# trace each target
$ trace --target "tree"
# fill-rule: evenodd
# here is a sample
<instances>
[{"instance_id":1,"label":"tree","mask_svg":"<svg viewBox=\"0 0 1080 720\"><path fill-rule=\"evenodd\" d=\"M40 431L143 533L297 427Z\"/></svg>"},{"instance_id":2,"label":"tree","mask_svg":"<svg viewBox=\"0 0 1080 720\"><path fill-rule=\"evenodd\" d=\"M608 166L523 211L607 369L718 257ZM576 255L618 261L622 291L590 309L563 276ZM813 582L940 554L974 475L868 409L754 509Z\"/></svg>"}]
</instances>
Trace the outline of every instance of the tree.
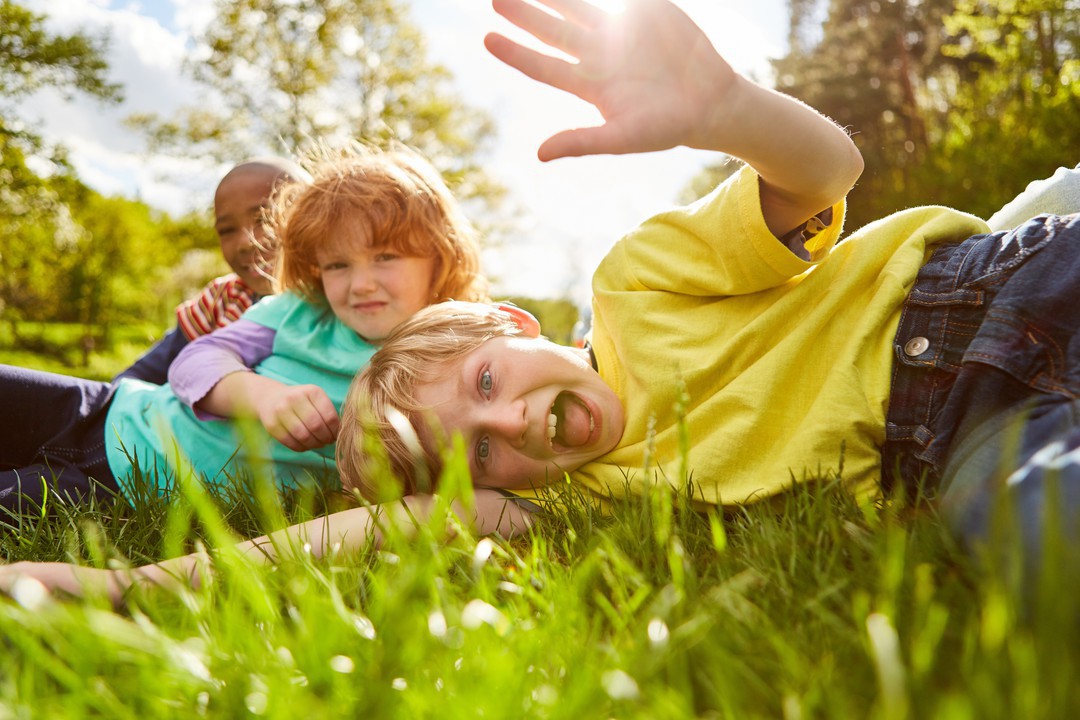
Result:
<instances>
[{"instance_id":1,"label":"tree","mask_svg":"<svg viewBox=\"0 0 1080 720\"><path fill-rule=\"evenodd\" d=\"M214 92L215 102L184 110L172 121L154 115L133 117L132 123L148 131L153 147L212 157L221 162L264 152L295 153L315 139L337 144L352 139L383 145L393 139L411 145L429 158L462 196L495 199L503 192L480 169L476 159L493 130L488 116L465 105L450 89L451 74L445 67L427 61L424 37L408 20L406 8L399 0L216 0L217 15L187 63L192 75Z\"/></svg>"},{"instance_id":2,"label":"tree","mask_svg":"<svg viewBox=\"0 0 1080 720\"><path fill-rule=\"evenodd\" d=\"M1058 165L1072 165L1080 156L1080 2L1076 0L1011 0L1004 2L957 0L955 10L944 19L948 35L941 52L950 60L949 71L936 80L949 98L949 111L943 114L937 137L931 138L934 152L919 180L924 183L935 177L949 203L986 217L1032 179L1048 176Z\"/></svg>"},{"instance_id":3,"label":"tree","mask_svg":"<svg viewBox=\"0 0 1080 720\"><path fill-rule=\"evenodd\" d=\"M866 161L866 169L852 196L848 225L854 228L891 211L916 203L936 201L931 189L913 184L912 172L927 160L933 117L940 109L928 83L946 60L940 51L944 38L943 18L952 8L953 0L791 0L790 54L774 62L778 88L807 102L850 130Z\"/></svg>"},{"instance_id":4,"label":"tree","mask_svg":"<svg viewBox=\"0 0 1080 720\"><path fill-rule=\"evenodd\" d=\"M790 54L774 63L779 89L799 97L850 129L866 161L866 171L851 196L848 227L855 227L900 208L927 203L950 205L985 217L1019 191L1030 180L1050 174L1057 165L1073 163L1080 154L1080 106L1080 50L1077 43L1080 3L1076 0L791 0Z\"/></svg>"},{"instance_id":5,"label":"tree","mask_svg":"<svg viewBox=\"0 0 1080 720\"><path fill-rule=\"evenodd\" d=\"M27 165L27 157L34 156L51 167L54 177L70 176L72 172L61 149L48 146L40 136L28 129L18 115L18 100L42 88L51 87L64 92L83 92L112 103L120 99L120 88L106 80L106 65L103 57L105 40L82 34L56 35L46 32L43 18L11 0L0 0L0 237L5 238L0 250L0 313L17 338L17 321L33 310L49 305L51 271L77 242L80 229L56 193L51 180L40 176Z\"/></svg>"},{"instance_id":6,"label":"tree","mask_svg":"<svg viewBox=\"0 0 1080 720\"><path fill-rule=\"evenodd\" d=\"M65 91L80 91L104 100L120 100L120 87L106 80L107 65L104 59L105 39L92 37L81 33L69 35L51 35L44 28L44 16L33 13L12 0L0 0L0 97L7 106L11 100L25 96L43 87L52 87Z\"/></svg>"},{"instance_id":7,"label":"tree","mask_svg":"<svg viewBox=\"0 0 1080 720\"><path fill-rule=\"evenodd\" d=\"M17 345L70 358L69 347L57 347L21 333L24 321L81 323L85 340L100 339L108 346L110 329L119 323L164 319L180 299L180 288L170 288L160 269L179 264L184 253L213 237L208 218L193 215L177 220L153 211L142 202L118 198L105 198L81 182L68 162L63 147L51 145L28 127L18 113L18 100L46 87L65 93L83 92L106 102L120 101L120 88L108 81L104 53L106 40L79 33L68 35L49 34L44 27L45 18L9 0L0 0L0 239L0 316Z\"/></svg>"}]
</instances>

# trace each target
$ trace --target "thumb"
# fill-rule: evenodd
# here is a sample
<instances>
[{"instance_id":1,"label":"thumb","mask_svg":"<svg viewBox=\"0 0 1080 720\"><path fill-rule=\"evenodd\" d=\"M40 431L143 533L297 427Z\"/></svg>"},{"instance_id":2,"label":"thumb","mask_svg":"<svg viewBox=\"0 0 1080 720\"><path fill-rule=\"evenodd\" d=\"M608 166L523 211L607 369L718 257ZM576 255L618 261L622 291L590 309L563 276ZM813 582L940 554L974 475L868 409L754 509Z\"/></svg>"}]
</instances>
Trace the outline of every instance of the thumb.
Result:
<instances>
[{"instance_id":1,"label":"thumb","mask_svg":"<svg viewBox=\"0 0 1080 720\"><path fill-rule=\"evenodd\" d=\"M624 152L616 143L614 135L606 125L596 127L578 128L562 131L552 136L542 143L538 151L538 158L544 162L564 157L576 157L601 154L616 154Z\"/></svg>"}]
</instances>

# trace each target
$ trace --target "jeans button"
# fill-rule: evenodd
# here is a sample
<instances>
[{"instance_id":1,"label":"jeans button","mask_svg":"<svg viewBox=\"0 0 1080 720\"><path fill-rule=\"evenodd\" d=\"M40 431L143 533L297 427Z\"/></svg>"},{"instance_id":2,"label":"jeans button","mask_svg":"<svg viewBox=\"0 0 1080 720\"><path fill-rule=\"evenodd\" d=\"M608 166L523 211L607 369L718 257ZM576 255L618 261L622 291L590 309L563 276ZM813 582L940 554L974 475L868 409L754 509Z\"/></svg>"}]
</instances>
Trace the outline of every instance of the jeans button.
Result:
<instances>
[{"instance_id":1,"label":"jeans button","mask_svg":"<svg viewBox=\"0 0 1080 720\"><path fill-rule=\"evenodd\" d=\"M929 347L929 342L927 338L921 336L917 336L908 340L905 344L903 349L906 355L913 357L920 355L926 351Z\"/></svg>"}]
</instances>

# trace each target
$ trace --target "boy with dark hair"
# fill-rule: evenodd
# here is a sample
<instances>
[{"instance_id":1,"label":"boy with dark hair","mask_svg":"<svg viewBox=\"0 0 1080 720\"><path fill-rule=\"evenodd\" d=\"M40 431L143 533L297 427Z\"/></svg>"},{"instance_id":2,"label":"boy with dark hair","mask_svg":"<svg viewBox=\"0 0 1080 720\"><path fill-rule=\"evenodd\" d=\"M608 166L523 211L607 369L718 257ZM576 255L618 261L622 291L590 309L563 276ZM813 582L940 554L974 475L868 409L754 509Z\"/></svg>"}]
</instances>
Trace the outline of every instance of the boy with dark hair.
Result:
<instances>
[{"instance_id":1,"label":"boy with dark hair","mask_svg":"<svg viewBox=\"0 0 1080 720\"><path fill-rule=\"evenodd\" d=\"M309 174L295 162L276 156L250 159L235 166L220 181L214 195L214 226L220 242L222 253L232 272L209 282L199 294L176 307L177 325L116 378L133 378L160 385L166 383L169 366L183 348L191 341L235 321L256 301L272 293L273 249L266 244L264 234L265 214L274 191L284 182L305 182Z\"/></svg>"}]
</instances>

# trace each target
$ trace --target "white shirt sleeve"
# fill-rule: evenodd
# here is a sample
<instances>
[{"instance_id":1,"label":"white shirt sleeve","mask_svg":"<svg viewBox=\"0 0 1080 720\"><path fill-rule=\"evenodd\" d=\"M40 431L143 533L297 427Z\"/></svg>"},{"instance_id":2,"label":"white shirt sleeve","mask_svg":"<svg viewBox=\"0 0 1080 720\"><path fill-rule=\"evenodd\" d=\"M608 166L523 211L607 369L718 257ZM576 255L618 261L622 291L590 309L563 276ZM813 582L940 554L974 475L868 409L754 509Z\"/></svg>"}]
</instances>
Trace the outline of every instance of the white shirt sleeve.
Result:
<instances>
[{"instance_id":1,"label":"white shirt sleeve","mask_svg":"<svg viewBox=\"0 0 1080 720\"><path fill-rule=\"evenodd\" d=\"M1050 178L1034 181L1028 185L1026 189L990 217L986 222L992 231L1006 230L1016 227L1034 216L1045 213L1059 215L1064 215L1080 212L1080 163L1074 169L1060 167Z\"/></svg>"}]
</instances>

